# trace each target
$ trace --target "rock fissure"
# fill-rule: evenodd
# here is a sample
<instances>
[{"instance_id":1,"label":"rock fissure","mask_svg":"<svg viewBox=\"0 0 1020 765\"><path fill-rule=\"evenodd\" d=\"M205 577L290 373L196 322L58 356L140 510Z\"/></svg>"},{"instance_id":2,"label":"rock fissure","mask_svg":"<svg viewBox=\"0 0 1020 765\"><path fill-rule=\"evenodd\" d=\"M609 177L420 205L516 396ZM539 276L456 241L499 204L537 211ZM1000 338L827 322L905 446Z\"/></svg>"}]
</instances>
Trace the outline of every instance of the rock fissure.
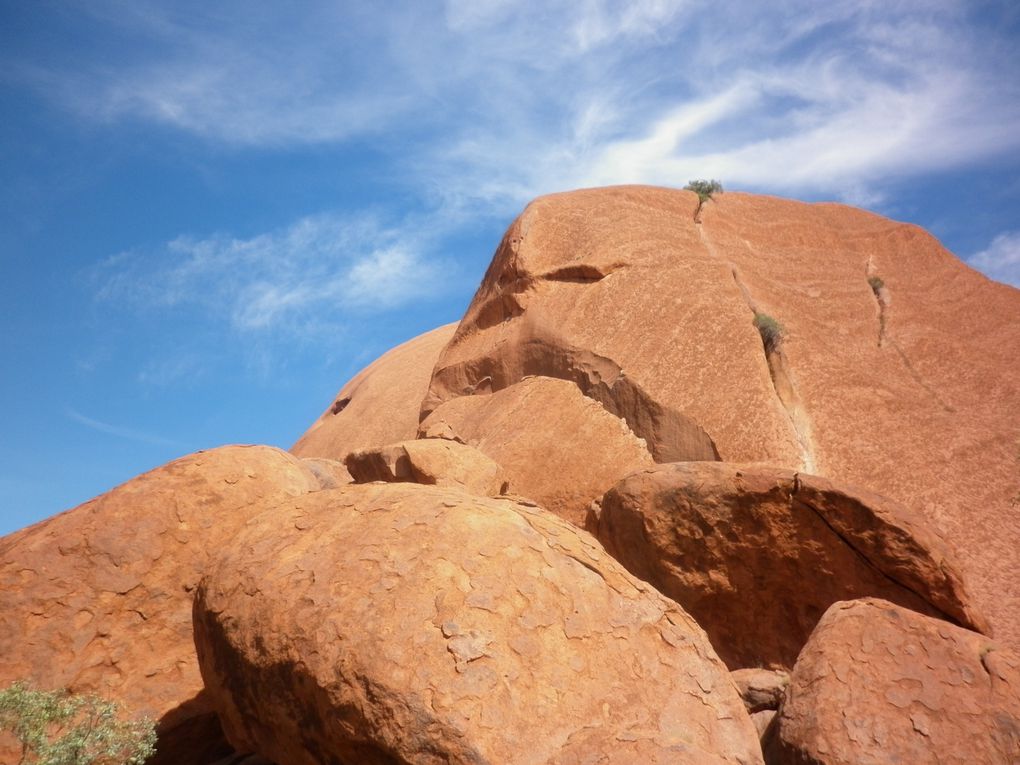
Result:
<instances>
[{"instance_id":1,"label":"rock fissure","mask_svg":"<svg viewBox=\"0 0 1020 765\"><path fill-rule=\"evenodd\" d=\"M954 407L945 402L933 386L926 381L916 369L898 342L890 338L890 343L896 351L902 362L905 369L919 386L923 388L942 409L946 412L952 413L956 411Z\"/></svg>"},{"instance_id":2,"label":"rock fissure","mask_svg":"<svg viewBox=\"0 0 1020 765\"><path fill-rule=\"evenodd\" d=\"M798 496L796 490L791 495L795 504L804 508L811 512L852 552L868 567L890 583L911 593L931 608L939 617L952 624L962 626L959 620L948 614L931 602L929 598L911 586L899 580L885 571L874 563L869 556L860 550L854 543L853 539L842 532L831 523L825 515L809 502ZM799 489L799 481L795 484Z\"/></svg>"},{"instance_id":3,"label":"rock fissure","mask_svg":"<svg viewBox=\"0 0 1020 765\"><path fill-rule=\"evenodd\" d=\"M811 422L799 394L794 377L778 340L769 344L763 335L763 350L773 389L780 404L787 417L800 454L801 467L805 472L813 474L818 468L814 450ZM734 283L753 317L760 315L760 310L740 276L736 264L721 257L707 233L707 227L699 220L698 234L709 255L724 262L729 267Z\"/></svg>"}]
</instances>

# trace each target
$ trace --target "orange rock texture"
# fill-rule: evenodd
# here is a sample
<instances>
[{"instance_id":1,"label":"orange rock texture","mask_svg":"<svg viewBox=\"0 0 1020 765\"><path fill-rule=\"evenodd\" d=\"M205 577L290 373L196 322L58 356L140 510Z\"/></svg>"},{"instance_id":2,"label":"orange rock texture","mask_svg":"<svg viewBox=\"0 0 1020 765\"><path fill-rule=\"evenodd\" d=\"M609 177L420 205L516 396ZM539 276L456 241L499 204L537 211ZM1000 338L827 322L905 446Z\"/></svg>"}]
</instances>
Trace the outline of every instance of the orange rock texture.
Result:
<instances>
[{"instance_id":1,"label":"orange rock texture","mask_svg":"<svg viewBox=\"0 0 1020 765\"><path fill-rule=\"evenodd\" d=\"M758 737L728 674L700 628L676 605L627 573L586 534L545 510L509 501L475 497L454 489L405 484L365 484L305 496L253 519L199 588L195 609L195 636L203 675L231 742L239 751L253 750L287 765L319 765L326 762L405 763L760 763Z\"/></svg>"},{"instance_id":2,"label":"orange rock texture","mask_svg":"<svg viewBox=\"0 0 1020 765\"><path fill-rule=\"evenodd\" d=\"M808 762L823 765L857 765L861 763L910 763L914 765L1012 765L1020 761L1020 656L979 635L876 599L835 603L825 614L797 662L781 708L766 739L769 765L791 765Z\"/></svg>"},{"instance_id":3,"label":"orange rock texture","mask_svg":"<svg viewBox=\"0 0 1020 765\"><path fill-rule=\"evenodd\" d=\"M503 389L532 374L569 380L626 422L659 462L721 458L734 463L765 462L863 487L911 507L961 550L961 569L999 638L1020 646L1020 512L1020 377L1014 372L1020 353L1020 292L969 269L923 230L843 205L811 204L727 191L701 205L693 192L631 186L560 193L534 200L508 230L453 339L440 354L422 413L427 414L454 398ZM754 320L757 313L781 326L779 341L767 351Z\"/></svg>"},{"instance_id":4,"label":"orange rock texture","mask_svg":"<svg viewBox=\"0 0 1020 765\"><path fill-rule=\"evenodd\" d=\"M654 464L645 441L636 437L624 421L608 412L601 404L583 395L572 382L548 377L529 377L490 395L462 396L442 404L423 421L419 430L420 435L456 439L475 447L501 465L508 474L513 492L529 498L579 526L583 526L590 504L627 474ZM572 447L564 448L565 433Z\"/></svg>"},{"instance_id":5,"label":"orange rock texture","mask_svg":"<svg viewBox=\"0 0 1020 765\"><path fill-rule=\"evenodd\" d=\"M610 553L634 573L686 608L708 633L716 649L731 668L763 666L791 667L819 618L833 602L873 595L970 627L986 629L984 620L975 610L943 540L928 531L908 509L879 496L838 486L827 480L782 469L712 462L663 465L630 475L605 495L594 533Z\"/></svg>"},{"instance_id":6,"label":"orange rock texture","mask_svg":"<svg viewBox=\"0 0 1020 765\"><path fill-rule=\"evenodd\" d=\"M365 483L374 481L419 483L425 485L454 486L482 496L496 496L506 492L509 486L499 465L476 449L461 443L445 439L422 439L360 450L347 454L346 463L355 483Z\"/></svg>"},{"instance_id":7,"label":"orange rock texture","mask_svg":"<svg viewBox=\"0 0 1020 765\"><path fill-rule=\"evenodd\" d=\"M342 462L349 452L368 447L375 447L415 438L419 419L420 402L427 391L433 366L439 353L453 335L456 325L450 324L428 332L389 351L359 373L342 388L328 408L290 450L298 456L326 458Z\"/></svg>"},{"instance_id":8,"label":"orange rock texture","mask_svg":"<svg viewBox=\"0 0 1020 765\"><path fill-rule=\"evenodd\" d=\"M165 751L196 728L210 736L204 720L212 711L204 696L192 639L191 618L193 592L212 557L230 545L247 517L272 504L319 489L321 483L302 461L276 448L230 446L190 455L138 477L84 505L0 539L0 688L22 678L41 688L67 687L75 692L94 692L121 702L131 715L146 715L160 722L160 748Z\"/></svg>"}]
</instances>

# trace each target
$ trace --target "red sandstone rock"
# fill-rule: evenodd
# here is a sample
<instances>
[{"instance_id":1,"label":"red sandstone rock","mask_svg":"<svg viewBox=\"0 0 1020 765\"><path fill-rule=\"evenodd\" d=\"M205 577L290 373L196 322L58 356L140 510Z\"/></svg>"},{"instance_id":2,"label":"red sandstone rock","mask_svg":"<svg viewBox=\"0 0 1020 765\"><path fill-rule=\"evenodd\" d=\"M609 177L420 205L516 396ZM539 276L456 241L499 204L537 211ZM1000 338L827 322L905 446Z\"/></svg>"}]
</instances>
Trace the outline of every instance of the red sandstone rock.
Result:
<instances>
[{"instance_id":1,"label":"red sandstone rock","mask_svg":"<svg viewBox=\"0 0 1020 765\"><path fill-rule=\"evenodd\" d=\"M508 483L500 466L480 451L464 444L442 439L429 438L351 452L345 460L355 483L364 483L373 481L408 482L430 485L459 487L470 493L486 496L496 496L506 492Z\"/></svg>"},{"instance_id":2,"label":"red sandstone rock","mask_svg":"<svg viewBox=\"0 0 1020 765\"><path fill-rule=\"evenodd\" d=\"M351 483L354 480L344 463L329 459L321 458L303 458L303 463L314 473L322 488L334 488Z\"/></svg>"},{"instance_id":3,"label":"red sandstone rock","mask_svg":"<svg viewBox=\"0 0 1020 765\"><path fill-rule=\"evenodd\" d=\"M193 754L205 747L216 754L218 727L202 693L191 628L192 593L205 569L210 554L230 545L246 518L275 503L319 489L318 479L301 460L275 448L229 446L184 457L136 478L87 503L0 540L0 688L20 678L41 689L67 687L77 693L95 692L122 703L130 716L147 715L160 722L159 753L185 750ZM160 759L160 763L205 761L197 759Z\"/></svg>"},{"instance_id":4,"label":"red sandstone rock","mask_svg":"<svg viewBox=\"0 0 1020 765\"><path fill-rule=\"evenodd\" d=\"M784 671L775 671L762 668L743 668L731 672L731 678L734 682L748 712L753 713L778 709L786 688L789 683L789 674Z\"/></svg>"},{"instance_id":5,"label":"red sandstone rock","mask_svg":"<svg viewBox=\"0 0 1020 765\"><path fill-rule=\"evenodd\" d=\"M876 599L835 603L826 613L797 660L785 701L767 738L768 763L779 765L809 762L821 765L859 765L865 763L910 763L914 765L1013 765L1020 761L1020 657L983 636Z\"/></svg>"},{"instance_id":6,"label":"red sandstone rock","mask_svg":"<svg viewBox=\"0 0 1020 765\"><path fill-rule=\"evenodd\" d=\"M313 765L334 761L368 763L507 763L614 762L756 763L761 761L757 735L726 671L698 626L680 608L625 572L583 533L550 513L506 500L475 498L458 490L409 484L364 484L308 495L252 520L197 592L194 630L203 675L232 744L289 765Z\"/></svg>"},{"instance_id":7,"label":"red sandstone rock","mask_svg":"<svg viewBox=\"0 0 1020 765\"><path fill-rule=\"evenodd\" d=\"M329 407L292 447L291 452L302 457L321 457L341 461L352 451L363 448L380 446L414 438L418 427L420 402L427 391L432 368L439 353L453 335L457 324L449 324L423 334L389 351L360 372L343 387Z\"/></svg>"},{"instance_id":8,"label":"red sandstone rock","mask_svg":"<svg viewBox=\"0 0 1020 765\"><path fill-rule=\"evenodd\" d=\"M635 436L622 419L609 413L601 404L583 395L572 382L545 377L531 377L492 394L459 397L442 404L422 422L419 434L457 439L473 446L499 463L510 477L512 489L579 526L583 526L588 506L625 475L654 464L645 442Z\"/></svg>"},{"instance_id":9,"label":"red sandstone rock","mask_svg":"<svg viewBox=\"0 0 1020 765\"><path fill-rule=\"evenodd\" d=\"M1020 517L1012 503L1020 493L1016 439L1020 429L1020 378L1013 372L1020 354L1020 291L991 281L964 265L921 230L842 205L815 205L729 192L706 203L696 224L694 193L644 187L617 187L559 194L535 199L509 229L455 336L439 357L423 410L425 414L458 397L504 389L531 374L565 379L624 419L660 462L714 458L713 446L725 461L777 464L872 489L911 507L960 548L963 573L1000 637L1020 647L1020 550ZM774 317L785 329L776 352L767 355L753 322L754 310ZM884 279L885 298L880 302L868 282L869 275Z\"/></svg>"},{"instance_id":10,"label":"red sandstone rock","mask_svg":"<svg viewBox=\"0 0 1020 765\"><path fill-rule=\"evenodd\" d=\"M605 495L595 533L606 549L632 572L681 604L703 626L720 655L732 669L758 665L790 667L821 615L835 601L870 595L880 596L925 613L942 616L968 626L983 626L954 568L944 541L927 531L910 510L879 496L839 486L827 480L778 468L746 467L714 462L663 465L629 476Z\"/></svg>"}]
</instances>

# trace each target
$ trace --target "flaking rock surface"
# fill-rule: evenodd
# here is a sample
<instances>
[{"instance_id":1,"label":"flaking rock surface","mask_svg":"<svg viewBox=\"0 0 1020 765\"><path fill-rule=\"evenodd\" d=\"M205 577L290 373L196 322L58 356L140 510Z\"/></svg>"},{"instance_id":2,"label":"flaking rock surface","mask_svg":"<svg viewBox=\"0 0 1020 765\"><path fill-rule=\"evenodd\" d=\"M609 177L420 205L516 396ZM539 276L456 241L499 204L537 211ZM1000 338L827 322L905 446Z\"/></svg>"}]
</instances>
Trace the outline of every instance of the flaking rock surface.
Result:
<instances>
[{"instance_id":1,"label":"flaking rock surface","mask_svg":"<svg viewBox=\"0 0 1020 765\"><path fill-rule=\"evenodd\" d=\"M319 489L320 482L302 461L276 448L229 446L189 455L140 476L76 508L0 539L0 688L20 678L41 689L66 687L77 693L93 692L122 703L130 716L148 715L160 723L160 753L168 752L191 736L215 738L219 729L204 698L193 644L191 618L192 593L205 569L211 552L229 546L247 517L272 504Z\"/></svg>"},{"instance_id":2,"label":"flaking rock surface","mask_svg":"<svg viewBox=\"0 0 1020 765\"><path fill-rule=\"evenodd\" d=\"M302 457L322 457L342 462L348 453L358 449L381 446L414 438L418 427L420 403L427 390L435 360L456 329L456 324L449 324L420 335L390 350L369 365L343 386L330 405L292 447L291 452Z\"/></svg>"},{"instance_id":3,"label":"flaking rock surface","mask_svg":"<svg viewBox=\"0 0 1020 765\"><path fill-rule=\"evenodd\" d=\"M568 381L546 377L530 377L491 394L459 397L442 404L423 421L419 430L420 435L455 438L473 446L499 463L508 474L513 492L525 496L579 526L583 525L588 506L625 475L654 464L647 445L633 433L622 419L610 413L599 403L581 394L577 387Z\"/></svg>"},{"instance_id":4,"label":"flaking rock surface","mask_svg":"<svg viewBox=\"0 0 1020 765\"><path fill-rule=\"evenodd\" d=\"M918 765L1014 765L1020 761L1020 656L977 634L876 599L835 603L824 616L796 663L784 702L766 739L769 764L790 765L808 762L820 765L884 765L891 762Z\"/></svg>"},{"instance_id":5,"label":"flaking rock surface","mask_svg":"<svg viewBox=\"0 0 1020 765\"><path fill-rule=\"evenodd\" d=\"M194 612L196 641L203 676L232 744L289 765L314 765L333 761L367 763L760 763L756 732L726 671L700 628L681 609L626 572L585 534L547 511L506 500L473 497L458 490L409 484L364 484L320 492L253 519L198 590Z\"/></svg>"},{"instance_id":6,"label":"flaking rock surface","mask_svg":"<svg viewBox=\"0 0 1020 765\"><path fill-rule=\"evenodd\" d=\"M985 627L963 586L946 542L928 531L913 512L886 498L785 469L712 462L662 465L630 475L605 495L595 532L608 551L634 573L683 606L707 632L720 655L732 669L762 665L790 668L821 615L833 602L872 595L970 626Z\"/></svg>"},{"instance_id":7,"label":"flaking rock surface","mask_svg":"<svg viewBox=\"0 0 1020 765\"><path fill-rule=\"evenodd\" d=\"M720 193L700 207L695 193L630 185L572 192L536 198L510 227L454 337L440 355L422 410L426 415L450 399L506 388L530 374L564 378L626 420L659 462L714 459L775 464L867 488L913 508L960 548L963 573L1000 639L1020 647L1020 516L1016 509L1020 490L1020 377L1014 372L1020 353L1020 291L992 281L966 266L921 229L839 204L811 204L739 193ZM756 312L772 317L784 328L779 346L768 354L753 320Z\"/></svg>"}]
</instances>

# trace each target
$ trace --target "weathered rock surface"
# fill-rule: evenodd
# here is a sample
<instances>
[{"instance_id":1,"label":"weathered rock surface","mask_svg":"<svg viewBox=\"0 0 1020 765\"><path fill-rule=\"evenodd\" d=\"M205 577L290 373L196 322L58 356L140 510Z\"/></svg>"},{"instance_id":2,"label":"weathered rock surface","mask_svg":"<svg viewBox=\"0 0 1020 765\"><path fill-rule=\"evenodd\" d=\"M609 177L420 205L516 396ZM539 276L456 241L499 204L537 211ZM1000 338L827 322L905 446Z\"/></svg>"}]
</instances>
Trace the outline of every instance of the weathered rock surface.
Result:
<instances>
[{"instance_id":1,"label":"weathered rock surface","mask_svg":"<svg viewBox=\"0 0 1020 765\"><path fill-rule=\"evenodd\" d=\"M328 408L292 447L291 452L302 457L322 457L342 462L348 453L358 449L380 446L414 438L418 427L420 403L427 391L435 360L456 329L456 323L438 328L410 340L384 354L345 384Z\"/></svg>"},{"instance_id":2,"label":"weathered rock surface","mask_svg":"<svg viewBox=\"0 0 1020 765\"><path fill-rule=\"evenodd\" d=\"M610 413L599 403L583 395L572 382L547 377L530 377L492 394L459 397L442 404L423 421L419 430L420 435L457 439L473 446L499 463L510 477L512 490L582 527L588 506L625 475L654 464L647 445L633 433L622 419Z\"/></svg>"},{"instance_id":3,"label":"weathered rock surface","mask_svg":"<svg viewBox=\"0 0 1020 765\"><path fill-rule=\"evenodd\" d=\"M748 712L753 713L769 710L777 710L789 683L789 673L781 670L769 670L762 668L743 668L731 672L731 678L734 682Z\"/></svg>"},{"instance_id":4,"label":"weathered rock surface","mask_svg":"<svg viewBox=\"0 0 1020 765\"><path fill-rule=\"evenodd\" d=\"M732 669L758 665L790 667L822 614L834 601L877 595L926 614L943 617L967 626L983 627L955 569L945 541L930 533L908 509L881 497L780 468L750 467L715 462L663 465L628 476L604 496L595 534L610 553L635 574L684 606L706 631L720 655Z\"/></svg>"},{"instance_id":5,"label":"weathered rock surface","mask_svg":"<svg viewBox=\"0 0 1020 765\"><path fill-rule=\"evenodd\" d=\"M303 458L303 463L315 474L322 488L334 488L351 483L354 481L345 464L339 461L323 458Z\"/></svg>"},{"instance_id":6,"label":"weathered rock surface","mask_svg":"<svg viewBox=\"0 0 1020 765\"><path fill-rule=\"evenodd\" d=\"M422 410L425 415L454 398L506 388L531 374L565 379L627 421L659 462L714 459L777 464L877 491L921 512L925 519L960 546L962 570L1001 639L1020 645L1020 560L1020 515L1014 507L1020 488L1017 441L1020 436L1020 378L1013 372L1020 350L1020 291L992 282L963 264L922 230L842 205L809 204L728 192L705 204L696 223L697 198L693 193L645 187L616 187L553 195L534 200L509 229L455 336L440 355ZM784 328L778 349L768 355L753 321L755 311L774 317ZM870 275L885 280L881 301L868 282Z\"/></svg>"},{"instance_id":7,"label":"weathered rock surface","mask_svg":"<svg viewBox=\"0 0 1020 765\"><path fill-rule=\"evenodd\" d=\"M246 518L275 503L320 489L320 483L303 461L275 448L231 446L189 455L140 476L87 503L0 540L0 687L21 678L41 689L67 687L74 692L94 692L122 703L131 716L148 715L159 722L160 752L217 752L218 726L202 692L191 627L192 593L207 565L210 554L230 545ZM192 763L209 760L175 760Z\"/></svg>"},{"instance_id":8,"label":"weathered rock surface","mask_svg":"<svg viewBox=\"0 0 1020 765\"><path fill-rule=\"evenodd\" d=\"M995 644L983 636L875 599L836 603L826 613L798 659L785 700L767 739L768 762L778 765L809 762L821 765L860 765L901 762L916 765L1013 765L1020 761L1020 656Z\"/></svg>"},{"instance_id":9,"label":"weathered rock surface","mask_svg":"<svg viewBox=\"0 0 1020 765\"><path fill-rule=\"evenodd\" d=\"M196 641L203 675L233 745L289 765L313 765L334 761L369 763L512 763L625 762L760 763L757 735L728 675L702 631L680 608L625 572L583 533L549 512L507 500L475 498L458 490L409 484L363 484L308 495L253 519L198 590L194 614Z\"/></svg>"},{"instance_id":10,"label":"weathered rock surface","mask_svg":"<svg viewBox=\"0 0 1020 765\"><path fill-rule=\"evenodd\" d=\"M475 448L451 440L428 438L351 452L346 459L346 464L354 482L365 483L374 481L419 483L425 485L450 486L459 487L470 493L485 496L497 496L508 491L508 484L500 465Z\"/></svg>"}]
</instances>

